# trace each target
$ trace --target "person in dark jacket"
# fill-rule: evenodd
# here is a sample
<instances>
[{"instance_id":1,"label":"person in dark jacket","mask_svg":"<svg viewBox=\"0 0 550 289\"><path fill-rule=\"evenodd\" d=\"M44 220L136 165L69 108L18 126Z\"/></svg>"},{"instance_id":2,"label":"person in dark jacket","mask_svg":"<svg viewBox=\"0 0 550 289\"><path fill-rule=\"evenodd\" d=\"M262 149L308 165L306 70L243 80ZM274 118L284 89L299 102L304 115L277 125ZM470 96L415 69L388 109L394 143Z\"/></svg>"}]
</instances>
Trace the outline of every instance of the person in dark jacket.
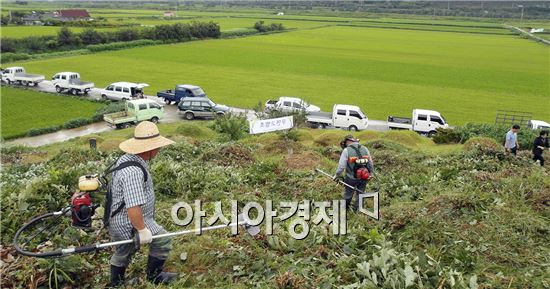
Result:
<instances>
[{"instance_id":1,"label":"person in dark jacket","mask_svg":"<svg viewBox=\"0 0 550 289\"><path fill-rule=\"evenodd\" d=\"M549 146L549 142L548 137L549 132L546 130L542 130L539 135L539 137L535 138L534 144L533 147L533 160L535 161L539 161L541 166L544 166L544 161L543 154L545 149L550 147Z\"/></svg>"}]
</instances>

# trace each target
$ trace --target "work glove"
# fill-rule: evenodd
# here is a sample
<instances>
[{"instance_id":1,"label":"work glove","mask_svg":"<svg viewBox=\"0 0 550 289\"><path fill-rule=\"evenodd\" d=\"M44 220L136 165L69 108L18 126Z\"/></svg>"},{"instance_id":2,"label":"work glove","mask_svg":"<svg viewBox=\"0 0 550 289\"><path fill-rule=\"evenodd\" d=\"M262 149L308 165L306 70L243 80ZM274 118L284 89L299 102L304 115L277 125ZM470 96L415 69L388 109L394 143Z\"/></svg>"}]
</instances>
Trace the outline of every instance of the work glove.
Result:
<instances>
[{"instance_id":1,"label":"work glove","mask_svg":"<svg viewBox=\"0 0 550 289\"><path fill-rule=\"evenodd\" d=\"M140 244L144 244L151 243L152 241L152 234L150 230L146 227L145 228L141 230L137 230L138 234L139 242Z\"/></svg>"},{"instance_id":2,"label":"work glove","mask_svg":"<svg viewBox=\"0 0 550 289\"><path fill-rule=\"evenodd\" d=\"M152 241L152 235L151 231L147 228L145 227L144 229L138 230L134 228L133 231L133 240L135 249L137 252L140 248L140 245L143 244L151 243Z\"/></svg>"}]
</instances>

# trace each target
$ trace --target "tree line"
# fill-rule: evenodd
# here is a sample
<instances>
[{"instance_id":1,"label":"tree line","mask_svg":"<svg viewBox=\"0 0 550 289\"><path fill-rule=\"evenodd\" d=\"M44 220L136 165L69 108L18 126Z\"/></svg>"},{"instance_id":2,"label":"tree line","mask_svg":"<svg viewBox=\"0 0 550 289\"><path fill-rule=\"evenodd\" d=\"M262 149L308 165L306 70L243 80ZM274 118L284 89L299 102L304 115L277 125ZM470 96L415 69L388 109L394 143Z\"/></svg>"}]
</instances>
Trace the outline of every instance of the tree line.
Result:
<instances>
[{"instance_id":1,"label":"tree line","mask_svg":"<svg viewBox=\"0 0 550 289\"><path fill-rule=\"evenodd\" d=\"M56 36L31 36L19 39L9 38L2 38L2 44L0 50L3 53L28 53L30 54L82 49L89 45L106 44L116 42L126 42L138 40L155 40L165 42L177 42L188 41L194 39L219 38L221 34L220 25L214 22L194 22L188 23L179 23L171 25L160 25L153 27L148 27L139 29L133 28L120 29L116 31L99 31L89 27L80 33L76 33L67 27L62 27Z\"/></svg>"}]
</instances>

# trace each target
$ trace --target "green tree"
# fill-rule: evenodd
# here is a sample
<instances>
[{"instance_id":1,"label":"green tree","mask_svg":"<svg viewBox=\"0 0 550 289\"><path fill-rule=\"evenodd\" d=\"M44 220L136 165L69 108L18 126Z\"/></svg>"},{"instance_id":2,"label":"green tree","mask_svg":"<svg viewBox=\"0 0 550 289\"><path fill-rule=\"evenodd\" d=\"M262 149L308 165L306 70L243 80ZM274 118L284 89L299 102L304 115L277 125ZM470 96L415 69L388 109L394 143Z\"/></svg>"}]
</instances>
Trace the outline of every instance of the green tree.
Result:
<instances>
[{"instance_id":1,"label":"green tree","mask_svg":"<svg viewBox=\"0 0 550 289\"><path fill-rule=\"evenodd\" d=\"M58 33L57 38L58 42L60 46L69 46L75 44L76 40L76 38L74 34L70 29L66 27L62 27Z\"/></svg>"},{"instance_id":2,"label":"green tree","mask_svg":"<svg viewBox=\"0 0 550 289\"><path fill-rule=\"evenodd\" d=\"M86 28L79 36L83 44L87 45L92 44L96 44L103 43L105 39L101 33L97 31L92 28Z\"/></svg>"}]
</instances>

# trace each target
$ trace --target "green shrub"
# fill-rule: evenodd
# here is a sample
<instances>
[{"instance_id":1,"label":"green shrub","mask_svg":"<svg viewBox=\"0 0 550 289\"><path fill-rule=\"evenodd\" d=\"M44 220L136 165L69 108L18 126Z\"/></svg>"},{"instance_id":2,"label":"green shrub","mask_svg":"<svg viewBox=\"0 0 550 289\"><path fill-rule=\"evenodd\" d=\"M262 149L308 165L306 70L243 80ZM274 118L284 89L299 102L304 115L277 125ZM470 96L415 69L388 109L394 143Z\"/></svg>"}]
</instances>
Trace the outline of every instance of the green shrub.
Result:
<instances>
[{"instance_id":1,"label":"green shrub","mask_svg":"<svg viewBox=\"0 0 550 289\"><path fill-rule=\"evenodd\" d=\"M510 127L506 125L484 124L479 124L467 123L469 124L451 129L438 129L438 134L434 138L434 142L439 143L464 143L472 137L488 137L494 139L497 143L502 144L504 143L506 133L510 130ZM532 149L533 140L538 136L539 131L523 128L518 133L518 141L520 148L529 150Z\"/></svg>"},{"instance_id":2,"label":"green shrub","mask_svg":"<svg viewBox=\"0 0 550 289\"><path fill-rule=\"evenodd\" d=\"M276 23L266 24L263 20L259 20L261 21L256 22L253 27L255 29L259 32L279 31L285 30L285 29L282 23Z\"/></svg>"},{"instance_id":3,"label":"green shrub","mask_svg":"<svg viewBox=\"0 0 550 289\"><path fill-rule=\"evenodd\" d=\"M123 102L110 102L108 105L101 108L97 110L95 114L91 117L93 122L98 122L103 120L103 116L104 114L113 113L126 110L125 109L125 103Z\"/></svg>"},{"instance_id":4,"label":"green shrub","mask_svg":"<svg viewBox=\"0 0 550 289\"><path fill-rule=\"evenodd\" d=\"M116 42L104 44L89 45L86 47L89 51L94 52L106 51L113 50L117 50L135 47L154 45L160 44L162 42L146 39L141 39L139 40L123 42Z\"/></svg>"},{"instance_id":5,"label":"green shrub","mask_svg":"<svg viewBox=\"0 0 550 289\"><path fill-rule=\"evenodd\" d=\"M476 151L480 152L484 154L492 154L502 150L502 149L501 145L497 143L494 139L487 137L474 137L466 141L464 147L467 151Z\"/></svg>"},{"instance_id":6,"label":"green shrub","mask_svg":"<svg viewBox=\"0 0 550 289\"><path fill-rule=\"evenodd\" d=\"M229 140L238 140L242 138L248 134L249 129L249 125L246 117L228 113L224 115L216 117L214 121L209 127L215 131L223 134L229 138Z\"/></svg>"},{"instance_id":7,"label":"green shrub","mask_svg":"<svg viewBox=\"0 0 550 289\"><path fill-rule=\"evenodd\" d=\"M456 130L451 128L443 129L445 128L437 128L437 133L432 139L435 143L439 144L443 144L460 143L461 141L461 137L460 133Z\"/></svg>"},{"instance_id":8,"label":"green shrub","mask_svg":"<svg viewBox=\"0 0 550 289\"><path fill-rule=\"evenodd\" d=\"M78 118L76 119L70 120L66 122L63 126L63 129L70 129L79 127L87 125L91 123L91 121L90 119L82 118Z\"/></svg>"},{"instance_id":9,"label":"green shrub","mask_svg":"<svg viewBox=\"0 0 550 289\"><path fill-rule=\"evenodd\" d=\"M49 127L42 128L36 129L32 129L27 132L27 136L35 136L50 133L57 131L61 129L61 126L51 126Z\"/></svg>"},{"instance_id":10,"label":"green shrub","mask_svg":"<svg viewBox=\"0 0 550 289\"><path fill-rule=\"evenodd\" d=\"M241 28L237 29L234 29L226 31L221 32L221 38L228 38L245 36L250 35L258 34L259 32L258 30L251 28Z\"/></svg>"},{"instance_id":11,"label":"green shrub","mask_svg":"<svg viewBox=\"0 0 550 289\"><path fill-rule=\"evenodd\" d=\"M183 123L176 128L176 133L177 133L184 136L191 137L198 139L206 139L215 137L215 134L210 128L199 125L195 123Z\"/></svg>"},{"instance_id":12,"label":"green shrub","mask_svg":"<svg viewBox=\"0 0 550 289\"><path fill-rule=\"evenodd\" d=\"M25 53L17 53L7 52L1 54L1 63L6 63L29 59L31 57L29 54Z\"/></svg>"}]
</instances>

